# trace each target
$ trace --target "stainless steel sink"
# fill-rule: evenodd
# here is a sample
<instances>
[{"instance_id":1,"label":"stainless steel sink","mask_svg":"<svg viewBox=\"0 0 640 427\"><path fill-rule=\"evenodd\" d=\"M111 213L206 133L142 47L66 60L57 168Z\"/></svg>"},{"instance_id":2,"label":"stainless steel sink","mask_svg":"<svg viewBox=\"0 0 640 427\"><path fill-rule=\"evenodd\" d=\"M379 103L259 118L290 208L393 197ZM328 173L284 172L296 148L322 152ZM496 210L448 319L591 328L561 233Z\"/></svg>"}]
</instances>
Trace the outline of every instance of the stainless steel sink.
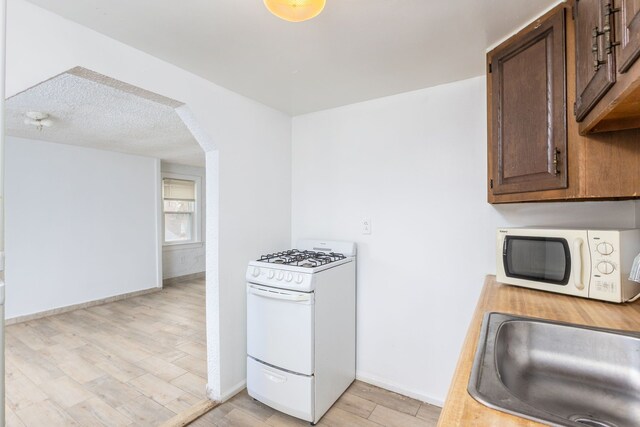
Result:
<instances>
[{"instance_id":1,"label":"stainless steel sink","mask_svg":"<svg viewBox=\"0 0 640 427\"><path fill-rule=\"evenodd\" d=\"M589 427L640 427L640 333L592 328L575 325L488 312L484 317L481 333L467 391L477 400L488 407L546 424L558 426Z\"/></svg>"}]
</instances>

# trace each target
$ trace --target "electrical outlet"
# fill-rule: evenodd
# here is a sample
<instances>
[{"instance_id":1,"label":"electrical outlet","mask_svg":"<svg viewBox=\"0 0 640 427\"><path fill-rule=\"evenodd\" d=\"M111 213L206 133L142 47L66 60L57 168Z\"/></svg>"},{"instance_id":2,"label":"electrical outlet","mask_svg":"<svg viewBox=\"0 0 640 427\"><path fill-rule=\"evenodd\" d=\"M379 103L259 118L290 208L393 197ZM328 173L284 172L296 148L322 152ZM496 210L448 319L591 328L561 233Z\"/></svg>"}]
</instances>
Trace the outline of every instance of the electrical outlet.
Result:
<instances>
[{"instance_id":1,"label":"electrical outlet","mask_svg":"<svg viewBox=\"0 0 640 427\"><path fill-rule=\"evenodd\" d=\"M369 218L363 218L361 224L362 234L368 235L371 234L371 219Z\"/></svg>"}]
</instances>

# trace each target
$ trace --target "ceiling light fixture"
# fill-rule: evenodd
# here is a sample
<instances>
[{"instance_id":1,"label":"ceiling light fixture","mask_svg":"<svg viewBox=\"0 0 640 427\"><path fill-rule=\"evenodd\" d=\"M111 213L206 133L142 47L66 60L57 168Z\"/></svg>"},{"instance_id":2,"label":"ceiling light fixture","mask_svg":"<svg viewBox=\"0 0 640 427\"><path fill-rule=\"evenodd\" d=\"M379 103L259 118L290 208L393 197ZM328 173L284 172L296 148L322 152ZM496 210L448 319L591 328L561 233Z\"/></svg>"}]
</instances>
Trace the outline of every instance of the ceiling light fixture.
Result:
<instances>
[{"instance_id":1,"label":"ceiling light fixture","mask_svg":"<svg viewBox=\"0 0 640 427\"><path fill-rule=\"evenodd\" d=\"M264 4L271 13L284 20L291 22L302 22L313 18L321 13L325 5L326 0L264 0Z\"/></svg>"},{"instance_id":2,"label":"ceiling light fixture","mask_svg":"<svg viewBox=\"0 0 640 427\"><path fill-rule=\"evenodd\" d=\"M49 114L41 112L30 111L25 113L24 123L28 125L32 125L36 127L40 131L42 131L43 127L52 127L53 121L49 118Z\"/></svg>"}]
</instances>

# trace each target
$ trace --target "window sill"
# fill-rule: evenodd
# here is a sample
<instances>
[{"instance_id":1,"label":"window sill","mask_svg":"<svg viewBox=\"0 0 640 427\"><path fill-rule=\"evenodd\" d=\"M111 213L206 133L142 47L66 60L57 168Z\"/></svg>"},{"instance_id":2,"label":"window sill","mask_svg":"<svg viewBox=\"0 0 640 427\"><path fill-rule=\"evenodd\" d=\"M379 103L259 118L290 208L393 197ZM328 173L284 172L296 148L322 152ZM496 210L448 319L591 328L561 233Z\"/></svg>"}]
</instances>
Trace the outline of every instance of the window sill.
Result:
<instances>
[{"instance_id":1,"label":"window sill","mask_svg":"<svg viewBox=\"0 0 640 427\"><path fill-rule=\"evenodd\" d=\"M180 250L199 249L204 247L204 242L186 242L184 243L177 243L163 244L163 251L172 251Z\"/></svg>"}]
</instances>

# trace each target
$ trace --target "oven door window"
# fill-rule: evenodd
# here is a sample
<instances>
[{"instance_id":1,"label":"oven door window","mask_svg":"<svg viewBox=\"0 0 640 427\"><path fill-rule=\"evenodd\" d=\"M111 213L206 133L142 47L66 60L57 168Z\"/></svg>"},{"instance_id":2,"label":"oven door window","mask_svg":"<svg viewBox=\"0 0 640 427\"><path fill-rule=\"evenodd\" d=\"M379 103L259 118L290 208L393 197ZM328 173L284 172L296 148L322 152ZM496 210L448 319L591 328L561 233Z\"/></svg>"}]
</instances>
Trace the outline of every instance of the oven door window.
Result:
<instances>
[{"instance_id":1,"label":"oven door window","mask_svg":"<svg viewBox=\"0 0 640 427\"><path fill-rule=\"evenodd\" d=\"M571 270L571 257L568 243L565 239L559 238L530 237L522 236L506 236L503 249L503 259L506 276L510 277L564 286L568 283Z\"/></svg>"}]
</instances>

